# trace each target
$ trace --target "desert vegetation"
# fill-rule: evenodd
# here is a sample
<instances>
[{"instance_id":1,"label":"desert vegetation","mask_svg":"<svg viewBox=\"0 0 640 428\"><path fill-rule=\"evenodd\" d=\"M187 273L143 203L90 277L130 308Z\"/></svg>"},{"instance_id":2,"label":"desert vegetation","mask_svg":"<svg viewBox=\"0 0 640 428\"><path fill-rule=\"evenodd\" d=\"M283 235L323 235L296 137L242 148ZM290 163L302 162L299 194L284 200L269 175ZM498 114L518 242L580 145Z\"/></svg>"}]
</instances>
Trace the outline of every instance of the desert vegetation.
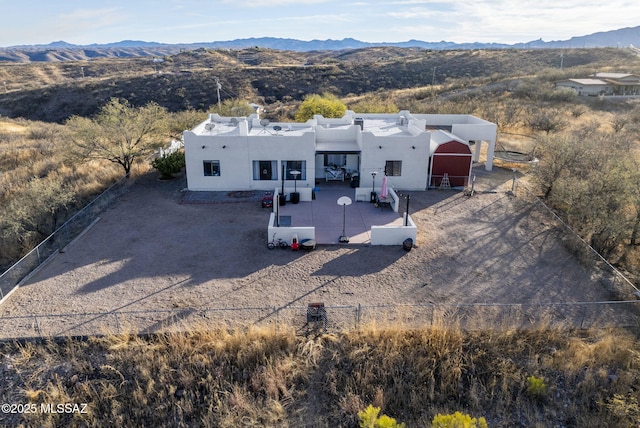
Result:
<instances>
[{"instance_id":1,"label":"desert vegetation","mask_svg":"<svg viewBox=\"0 0 640 428\"><path fill-rule=\"evenodd\" d=\"M539 160L535 167L496 160L497 167L516 168L525 176L520 180L554 209L559 216L610 261L636 279L640 270L640 104L637 100L582 97L553 85L556 80L587 76L595 70L640 73L640 57L625 49L565 49L563 70L559 68L559 50L461 51L432 52L415 49L380 48L338 52L295 53L256 49L241 51L201 50L176 54L157 64L141 58L70 63L0 65L0 77L8 83L0 101L0 173L0 268L9 266L101 190L130 170L104 156L73 156L73 142L84 124L94 131L111 102L140 114L150 106L166 125L147 147L166 141L204 119L207 112L241 116L254 112L247 102L263 105L265 118L293 121L310 100L327 99L359 112L470 113L499 124L498 150L522 152ZM155 336L111 335L81 340L2 344L0 370L6 385L0 389L0 397L7 403L88 403L89 413L4 415L1 423L46 426L90 425L227 426L358 426L366 417L375 427L385 416L407 426L441 426L458 421L493 426L636 426L640 421L638 389L638 346L633 333L619 330L597 331L552 330L463 332L453 328L419 329L367 327L357 331L307 338L285 331L244 330L231 332L205 325L191 332ZM135 155L143 161L133 175L146 172L146 152ZM168 159L168 175L173 174L181 159ZM222 83L222 100L216 99L216 78Z\"/></svg>"},{"instance_id":2,"label":"desert vegetation","mask_svg":"<svg viewBox=\"0 0 640 428\"><path fill-rule=\"evenodd\" d=\"M81 164L73 164L65 155L66 143L62 125L22 120L12 120L2 119L0 123L0 267L6 267L23 255L56 229L76 210L83 206L94 195L119 176L117 169L98 162L88 162Z\"/></svg>"},{"instance_id":3,"label":"desert vegetation","mask_svg":"<svg viewBox=\"0 0 640 428\"><path fill-rule=\"evenodd\" d=\"M2 370L4 386L0 391L2 402L40 406L49 403L86 403L86 413L0 414L2 424L37 426L91 426L109 424L124 426L403 426L451 427L458 426L634 426L640 423L637 383L640 365L638 344L633 335L618 330L600 331L559 331L555 330L462 332L453 328L406 329L401 327L385 329L370 326L357 331L311 337L296 336L293 332L254 329L234 331L207 329L183 333L173 333L143 338L136 335L108 335L87 340L64 340L59 342L2 344Z\"/></svg>"}]
</instances>

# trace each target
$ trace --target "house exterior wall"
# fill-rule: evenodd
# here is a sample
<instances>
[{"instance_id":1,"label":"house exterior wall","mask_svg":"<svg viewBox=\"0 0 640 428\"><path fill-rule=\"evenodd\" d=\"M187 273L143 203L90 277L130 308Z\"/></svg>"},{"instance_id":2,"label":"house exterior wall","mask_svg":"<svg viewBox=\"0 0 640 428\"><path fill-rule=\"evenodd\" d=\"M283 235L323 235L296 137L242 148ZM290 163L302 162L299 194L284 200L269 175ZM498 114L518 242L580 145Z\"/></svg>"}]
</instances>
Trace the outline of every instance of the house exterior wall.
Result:
<instances>
[{"instance_id":1,"label":"house exterior wall","mask_svg":"<svg viewBox=\"0 0 640 428\"><path fill-rule=\"evenodd\" d=\"M491 170L497 125L469 115L412 115L404 110L399 114L369 114L357 115L365 124L356 124L356 114L349 111L342 119L325 119L320 116L304 123L269 124L255 115L245 118L228 118L210 115L209 119L183 134L188 188L195 191L272 190L282 185L282 166L284 161L304 161L306 165L306 176L295 183L298 189L313 188L316 182L325 179L324 154L344 154L346 158L345 170L359 173L359 187L370 188L374 185L371 172L376 172L376 191L380 188L387 165L394 168L388 176L388 186L408 190L424 190L428 187L430 162L436 145L449 141L433 137L444 131L429 130L431 126L449 129L449 138L464 143L468 150L468 141L489 141L486 169ZM219 168L215 174L206 175L203 161L214 161ZM259 167L258 161L269 161L268 168ZM285 182L286 189L295 187L292 179ZM470 162L464 159L462 168L467 168ZM265 176L258 171L268 171Z\"/></svg>"},{"instance_id":2,"label":"house exterior wall","mask_svg":"<svg viewBox=\"0 0 640 428\"><path fill-rule=\"evenodd\" d=\"M375 186L378 190L382 184L381 179L384 174L386 161L401 161L401 176L388 176L388 186L408 190L425 190L427 181L427 165L429 154L429 133L423 133L417 136L382 137L376 136L371 133L364 132L360 171L360 187L371 188L374 181L371 173L376 171Z\"/></svg>"},{"instance_id":3,"label":"house exterior wall","mask_svg":"<svg viewBox=\"0 0 640 428\"><path fill-rule=\"evenodd\" d=\"M269 135L248 137L243 135L231 136L217 136L197 135L193 132L188 131L183 134L185 143L185 155L188 189L193 190L233 190L246 189L269 190L279 186L282 180L281 171L283 161L306 161L306 180L297 180L296 187L310 187L314 185L315 169L315 135L311 131L292 138L283 136ZM254 180L253 161L267 161L276 161L277 173L277 180ZM220 176L205 176L203 163L205 161L219 161L220 169ZM285 184L288 188L293 186L292 180L287 180Z\"/></svg>"},{"instance_id":4,"label":"house exterior wall","mask_svg":"<svg viewBox=\"0 0 640 428\"><path fill-rule=\"evenodd\" d=\"M578 95L595 96L605 94L605 95L614 93L611 86L606 84L584 84L579 82L569 81L562 81L556 83L556 87L563 87L570 88L576 91Z\"/></svg>"}]
</instances>

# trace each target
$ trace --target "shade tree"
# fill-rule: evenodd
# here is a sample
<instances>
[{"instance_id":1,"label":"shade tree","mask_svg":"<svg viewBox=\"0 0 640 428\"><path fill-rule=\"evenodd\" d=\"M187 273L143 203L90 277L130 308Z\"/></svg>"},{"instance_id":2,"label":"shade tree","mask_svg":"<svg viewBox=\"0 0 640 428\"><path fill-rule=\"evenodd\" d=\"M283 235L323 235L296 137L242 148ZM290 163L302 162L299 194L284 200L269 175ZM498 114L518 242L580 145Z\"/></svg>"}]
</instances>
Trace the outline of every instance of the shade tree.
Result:
<instances>
[{"instance_id":1,"label":"shade tree","mask_svg":"<svg viewBox=\"0 0 640 428\"><path fill-rule=\"evenodd\" d=\"M71 154L75 157L81 159L103 159L120 165L128 178L134 163L149 156L159 147L166 144L169 136L167 124L168 115L165 109L152 102L142 107L132 107L128 101L113 98L101 108L100 112L94 118L87 118L79 116L72 116L67 122L71 143Z\"/></svg>"}]
</instances>

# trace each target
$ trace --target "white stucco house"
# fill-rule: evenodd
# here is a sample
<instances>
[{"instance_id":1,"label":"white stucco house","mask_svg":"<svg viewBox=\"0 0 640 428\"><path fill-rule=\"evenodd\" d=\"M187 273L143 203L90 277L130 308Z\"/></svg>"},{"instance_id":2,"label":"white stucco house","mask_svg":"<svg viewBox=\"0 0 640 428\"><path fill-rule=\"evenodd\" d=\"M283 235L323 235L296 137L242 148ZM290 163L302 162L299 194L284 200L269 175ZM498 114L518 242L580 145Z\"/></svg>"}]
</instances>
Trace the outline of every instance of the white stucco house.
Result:
<instances>
[{"instance_id":1,"label":"white stucco house","mask_svg":"<svg viewBox=\"0 0 640 428\"><path fill-rule=\"evenodd\" d=\"M396 114L361 114L348 111L343 118L331 119L318 116L304 123L270 123L256 114L246 117L223 117L213 114L194 128L183 133L185 152L188 190L195 191L269 190L278 188L284 177L286 188L311 189L320 183L328 181L354 181L353 187L372 188L376 177L387 176L391 187L408 190L424 190L438 185L446 173L453 187L468 185L473 161L479 159L481 144L488 144L485 168L491 171L497 132L497 124L469 115L412 114L406 110Z\"/></svg>"}]
</instances>

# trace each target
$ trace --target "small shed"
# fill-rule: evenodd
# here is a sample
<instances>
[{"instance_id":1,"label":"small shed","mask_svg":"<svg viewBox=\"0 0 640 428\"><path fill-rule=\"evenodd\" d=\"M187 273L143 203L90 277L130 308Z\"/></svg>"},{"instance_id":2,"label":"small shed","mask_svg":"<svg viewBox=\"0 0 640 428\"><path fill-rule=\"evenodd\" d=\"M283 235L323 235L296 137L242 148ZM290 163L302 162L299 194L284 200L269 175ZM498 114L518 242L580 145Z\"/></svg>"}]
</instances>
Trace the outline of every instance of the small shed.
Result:
<instances>
[{"instance_id":1,"label":"small shed","mask_svg":"<svg viewBox=\"0 0 640 428\"><path fill-rule=\"evenodd\" d=\"M445 131L439 130L431 132L431 154L429 162L429 187L439 187L445 175L449 178L450 187L463 187L468 185L472 168L472 151L469 143Z\"/></svg>"}]
</instances>

